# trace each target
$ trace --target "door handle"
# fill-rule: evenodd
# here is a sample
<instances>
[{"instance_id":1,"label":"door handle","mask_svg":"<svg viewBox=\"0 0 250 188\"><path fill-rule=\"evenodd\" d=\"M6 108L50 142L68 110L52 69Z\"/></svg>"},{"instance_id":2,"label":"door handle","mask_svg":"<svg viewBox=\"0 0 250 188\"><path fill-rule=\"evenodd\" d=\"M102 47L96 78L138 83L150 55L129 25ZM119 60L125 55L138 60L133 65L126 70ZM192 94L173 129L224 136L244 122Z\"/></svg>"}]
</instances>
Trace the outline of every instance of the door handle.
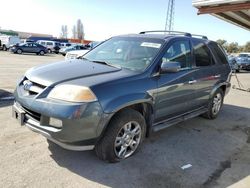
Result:
<instances>
[{"instance_id":1,"label":"door handle","mask_svg":"<svg viewBox=\"0 0 250 188\"><path fill-rule=\"evenodd\" d=\"M218 75L214 75L214 78L220 78L221 76L219 73Z\"/></svg>"},{"instance_id":2,"label":"door handle","mask_svg":"<svg viewBox=\"0 0 250 188\"><path fill-rule=\"evenodd\" d=\"M198 83L197 82L197 80L191 80L187 83L190 84Z\"/></svg>"}]
</instances>

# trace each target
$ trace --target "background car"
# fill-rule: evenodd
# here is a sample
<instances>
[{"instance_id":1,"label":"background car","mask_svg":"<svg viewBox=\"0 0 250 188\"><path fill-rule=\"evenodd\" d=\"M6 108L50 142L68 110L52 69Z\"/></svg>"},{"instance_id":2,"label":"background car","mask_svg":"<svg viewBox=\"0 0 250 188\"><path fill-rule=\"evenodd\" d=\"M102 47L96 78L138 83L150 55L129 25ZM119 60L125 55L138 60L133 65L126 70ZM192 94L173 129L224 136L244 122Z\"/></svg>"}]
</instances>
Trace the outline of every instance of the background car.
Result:
<instances>
[{"instance_id":1,"label":"background car","mask_svg":"<svg viewBox=\"0 0 250 188\"><path fill-rule=\"evenodd\" d=\"M238 57L236 59L237 63L239 66L240 67L239 70L246 70L250 71L250 53L240 53Z\"/></svg>"},{"instance_id":2,"label":"background car","mask_svg":"<svg viewBox=\"0 0 250 188\"><path fill-rule=\"evenodd\" d=\"M90 44L85 45L88 49L92 49L101 43L102 42L97 41L93 41L89 43Z\"/></svg>"},{"instance_id":3,"label":"background car","mask_svg":"<svg viewBox=\"0 0 250 188\"><path fill-rule=\"evenodd\" d=\"M71 43L67 43L63 42L64 43L60 43L60 48L64 48L72 46L72 44Z\"/></svg>"},{"instance_id":4,"label":"background car","mask_svg":"<svg viewBox=\"0 0 250 188\"><path fill-rule=\"evenodd\" d=\"M45 40L39 40L35 43L39 43L38 44L42 45L48 49L48 53L53 53L51 52L58 53L59 53L60 45L60 43L55 41ZM59 46L59 50L58 48Z\"/></svg>"},{"instance_id":5,"label":"background car","mask_svg":"<svg viewBox=\"0 0 250 188\"><path fill-rule=\"evenodd\" d=\"M60 51L58 52L64 56L68 53L67 52L71 51L80 50L85 50L88 48L86 46L82 45L76 45L72 46L58 50Z\"/></svg>"},{"instance_id":6,"label":"background car","mask_svg":"<svg viewBox=\"0 0 250 188\"><path fill-rule=\"evenodd\" d=\"M240 67L237 62L236 57L232 55L229 55L228 57L228 61L230 66L233 71L239 72L240 68Z\"/></svg>"},{"instance_id":7,"label":"background car","mask_svg":"<svg viewBox=\"0 0 250 188\"><path fill-rule=\"evenodd\" d=\"M47 48L39 44L33 42L31 43L26 43L18 45L14 45L10 50L11 52L21 54L24 52L27 53L36 53L38 55L43 55L47 53L48 53L48 52Z\"/></svg>"},{"instance_id":8,"label":"background car","mask_svg":"<svg viewBox=\"0 0 250 188\"><path fill-rule=\"evenodd\" d=\"M66 57L65 55L65 60L71 60L76 59L82 56L95 47L101 43L102 42L100 42L95 41L91 42L88 44L84 46L88 48L84 50L79 50L71 51L67 52Z\"/></svg>"},{"instance_id":9,"label":"background car","mask_svg":"<svg viewBox=\"0 0 250 188\"><path fill-rule=\"evenodd\" d=\"M7 51L10 47L11 49L11 46L18 44L21 42L20 38L17 36L12 36L2 35L4 36L0 36L0 49L5 50L3 51Z\"/></svg>"}]
</instances>

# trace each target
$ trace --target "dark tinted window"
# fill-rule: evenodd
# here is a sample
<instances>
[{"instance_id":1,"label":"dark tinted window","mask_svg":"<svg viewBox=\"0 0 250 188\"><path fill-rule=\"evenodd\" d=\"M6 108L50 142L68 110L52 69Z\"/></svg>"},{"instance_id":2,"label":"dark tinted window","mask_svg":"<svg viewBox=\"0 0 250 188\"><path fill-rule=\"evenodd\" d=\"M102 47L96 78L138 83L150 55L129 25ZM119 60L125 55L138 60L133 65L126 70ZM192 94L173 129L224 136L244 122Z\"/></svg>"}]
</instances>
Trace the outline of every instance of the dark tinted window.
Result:
<instances>
[{"instance_id":1,"label":"dark tinted window","mask_svg":"<svg viewBox=\"0 0 250 188\"><path fill-rule=\"evenodd\" d=\"M211 63L210 53L208 48L203 42L197 41L193 41L194 48L194 52L196 64L197 67L205 66L209 66Z\"/></svg>"},{"instance_id":2,"label":"dark tinted window","mask_svg":"<svg viewBox=\"0 0 250 188\"><path fill-rule=\"evenodd\" d=\"M51 42L47 42L47 45L53 45L53 43Z\"/></svg>"},{"instance_id":3,"label":"dark tinted window","mask_svg":"<svg viewBox=\"0 0 250 188\"><path fill-rule=\"evenodd\" d=\"M181 64L181 68L191 67L191 48L189 42L190 41L185 40L183 41L177 41L172 44L168 49L166 53L164 55L162 59L162 62L178 62Z\"/></svg>"},{"instance_id":4,"label":"dark tinted window","mask_svg":"<svg viewBox=\"0 0 250 188\"><path fill-rule=\"evenodd\" d=\"M224 64L227 64L228 62L224 52L223 51L222 47L221 47L216 43L213 42L209 44L209 46L212 51L214 55L217 60L217 62Z\"/></svg>"}]
</instances>

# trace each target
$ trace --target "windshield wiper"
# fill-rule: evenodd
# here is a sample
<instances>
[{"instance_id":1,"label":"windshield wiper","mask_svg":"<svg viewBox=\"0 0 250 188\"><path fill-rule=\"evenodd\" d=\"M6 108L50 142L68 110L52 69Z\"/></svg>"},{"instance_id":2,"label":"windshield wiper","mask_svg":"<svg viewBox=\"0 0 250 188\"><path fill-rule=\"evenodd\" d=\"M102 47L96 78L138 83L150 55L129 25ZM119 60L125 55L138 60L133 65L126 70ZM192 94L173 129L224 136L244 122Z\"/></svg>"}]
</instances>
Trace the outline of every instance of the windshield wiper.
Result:
<instances>
[{"instance_id":1,"label":"windshield wiper","mask_svg":"<svg viewBox=\"0 0 250 188\"><path fill-rule=\"evenodd\" d=\"M92 62L101 64L113 67L121 69L121 67L117 65L110 64L104 61L97 61L96 60L92 61Z\"/></svg>"},{"instance_id":2,"label":"windshield wiper","mask_svg":"<svg viewBox=\"0 0 250 188\"><path fill-rule=\"evenodd\" d=\"M77 57L77 59L88 60L90 60L82 56L78 56L80 57Z\"/></svg>"}]
</instances>

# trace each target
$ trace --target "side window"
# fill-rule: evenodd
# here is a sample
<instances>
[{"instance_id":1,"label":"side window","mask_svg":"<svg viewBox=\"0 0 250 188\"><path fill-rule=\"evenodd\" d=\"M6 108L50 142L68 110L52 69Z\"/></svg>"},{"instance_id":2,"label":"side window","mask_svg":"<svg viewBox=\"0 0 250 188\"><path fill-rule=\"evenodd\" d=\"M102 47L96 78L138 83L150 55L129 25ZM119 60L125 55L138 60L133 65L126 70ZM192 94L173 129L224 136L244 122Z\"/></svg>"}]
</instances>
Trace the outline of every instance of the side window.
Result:
<instances>
[{"instance_id":1,"label":"side window","mask_svg":"<svg viewBox=\"0 0 250 188\"><path fill-rule=\"evenodd\" d=\"M228 64L228 62L224 51L223 48L216 43L213 42L209 44L209 46L213 53L218 63L223 64Z\"/></svg>"},{"instance_id":2,"label":"side window","mask_svg":"<svg viewBox=\"0 0 250 188\"><path fill-rule=\"evenodd\" d=\"M172 44L168 49L164 55L162 59L162 62L178 62L181 64L181 68L191 67L191 48L188 40L184 40L182 41L177 41Z\"/></svg>"},{"instance_id":3,"label":"side window","mask_svg":"<svg viewBox=\"0 0 250 188\"><path fill-rule=\"evenodd\" d=\"M208 48L203 42L197 41L193 41L194 49L194 53L196 65L197 67L210 66L211 64L210 52Z\"/></svg>"}]
</instances>

